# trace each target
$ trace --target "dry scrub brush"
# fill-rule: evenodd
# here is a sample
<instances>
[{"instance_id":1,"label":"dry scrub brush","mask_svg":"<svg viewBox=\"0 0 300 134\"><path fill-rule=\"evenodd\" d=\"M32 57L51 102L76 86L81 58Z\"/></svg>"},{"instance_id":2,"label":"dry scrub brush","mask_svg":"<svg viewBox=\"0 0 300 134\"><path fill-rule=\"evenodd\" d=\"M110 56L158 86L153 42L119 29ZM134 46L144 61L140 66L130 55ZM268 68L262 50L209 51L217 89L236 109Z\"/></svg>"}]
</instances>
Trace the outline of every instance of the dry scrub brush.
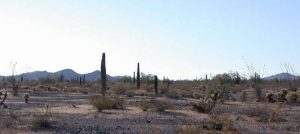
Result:
<instances>
[{"instance_id":1,"label":"dry scrub brush","mask_svg":"<svg viewBox=\"0 0 300 134\"><path fill-rule=\"evenodd\" d=\"M124 109L125 107L125 99L117 97L109 97L97 95L98 96L92 96L90 99L90 104L96 108L99 112L101 112L106 109Z\"/></svg>"}]
</instances>

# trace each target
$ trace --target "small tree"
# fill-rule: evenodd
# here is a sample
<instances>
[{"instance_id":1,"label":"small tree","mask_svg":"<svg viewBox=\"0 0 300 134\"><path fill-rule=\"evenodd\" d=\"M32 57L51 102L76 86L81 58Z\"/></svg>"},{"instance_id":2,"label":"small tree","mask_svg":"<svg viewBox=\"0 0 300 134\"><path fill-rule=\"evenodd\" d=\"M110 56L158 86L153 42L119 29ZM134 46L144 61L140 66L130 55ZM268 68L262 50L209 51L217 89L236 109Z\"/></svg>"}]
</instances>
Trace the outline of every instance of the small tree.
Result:
<instances>
[{"instance_id":1,"label":"small tree","mask_svg":"<svg viewBox=\"0 0 300 134\"><path fill-rule=\"evenodd\" d=\"M105 53L102 54L101 67L101 78L102 90L102 94L105 95L106 89L106 64L105 57Z\"/></svg>"}]
</instances>

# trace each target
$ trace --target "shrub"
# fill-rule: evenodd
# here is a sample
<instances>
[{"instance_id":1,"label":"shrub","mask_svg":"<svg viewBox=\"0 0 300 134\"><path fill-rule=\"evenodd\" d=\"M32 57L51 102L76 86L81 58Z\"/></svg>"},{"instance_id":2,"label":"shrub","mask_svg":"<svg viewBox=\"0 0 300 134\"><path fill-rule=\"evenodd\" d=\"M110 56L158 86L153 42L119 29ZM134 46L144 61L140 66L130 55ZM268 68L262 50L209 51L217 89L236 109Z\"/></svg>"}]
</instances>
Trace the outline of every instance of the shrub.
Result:
<instances>
[{"instance_id":1,"label":"shrub","mask_svg":"<svg viewBox=\"0 0 300 134\"><path fill-rule=\"evenodd\" d=\"M167 109L173 109L173 105L169 103L164 101L158 100L159 101L156 101L155 100L154 105L158 112L163 112Z\"/></svg>"},{"instance_id":2,"label":"shrub","mask_svg":"<svg viewBox=\"0 0 300 134\"><path fill-rule=\"evenodd\" d=\"M201 113L207 113L211 111L214 107L215 105L215 101L214 101L210 99L199 99L199 101L195 103L196 102L192 102L191 105L193 106L193 110L194 110Z\"/></svg>"},{"instance_id":3,"label":"shrub","mask_svg":"<svg viewBox=\"0 0 300 134\"><path fill-rule=\"evenodd\" d=\"M51 128L52 126L52 124L49 117L50 116L44 115L36 117L32 120L32 121L31 123L33 128Z\"/></svg>"},{"instance_id":4,"label":"shrub","mask_svg":"<svg viewBox=\"0 0 300 134\"><path fill-rule=\"evenodd\" d=\"M125 108L124 103L125 105L125 100L123 98L113 97L115 98L110 98L103 96L92 96L90 100L90 104L93 105L100 113L102 110L109 109L123 109Z\"/></svg>"},{"instance_id":5,"label":"shrub","mask_svg":"<svg viewBox=\"0 0 300 134\"><path fill-rule=\"evenodd\" d=\"M237 133L237 129L234 127L233 120L229 117L231 116L223 115L220 116L216 115L209 115L212 120L212 122L210 122L210 124L211 128L212 128L218 131L223 131L223 133Z\"/></svg>"},{"instance_id":6,"label":"shrub","mask_svg":"<svg viewBox=\"0 0 300 134\"><path fill-rule=\"evenodd\" d=\"M154 108L154 105L148 101L144 100L140 102L139 106L143 111L147 111L149 109Z\"/></svg>"},{"instance_id":7,"label":"shrub","mask_svg":"<svg viewBox=\"0 0 300 134\"><path fill-rule=\"evenodd\" d=\"M119 82L117 82L111 86L111 90L117 94L121 94L123 95L127 93L127 91L131 90L135 88L134 85L133 85L129 83Z\"/></svg>"},{"instance_id":8,"label":"shrub","mask_svg":"<svg viewBox=\"0 0 300 134\"><path fill-rule=\"evenodd\" d=\"M152 102L144 100L142 101L141 102L139 106L143 111L146 111L150 109L154 108L159 112L163 112L167 109L172 109L174 108L173 105L167 102L161 100L157 100Z\"/></svg>"}]
</instances>

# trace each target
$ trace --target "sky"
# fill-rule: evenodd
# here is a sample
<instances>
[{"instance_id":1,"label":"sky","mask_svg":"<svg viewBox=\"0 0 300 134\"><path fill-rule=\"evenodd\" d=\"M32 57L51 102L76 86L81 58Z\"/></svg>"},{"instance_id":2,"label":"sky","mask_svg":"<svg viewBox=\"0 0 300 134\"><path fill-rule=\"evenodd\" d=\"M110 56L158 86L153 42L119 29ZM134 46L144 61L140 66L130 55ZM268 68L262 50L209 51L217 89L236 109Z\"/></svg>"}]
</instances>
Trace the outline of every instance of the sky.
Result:
<instances>
[{"instance_id":1,"label":"sky","mask_svg":"<svg viewBox=\"0 0 300 134\"><path fill-rule=\"evenodd\" d=\"M20 73L38 70L45 70L53 72L68 68L72 69L79 73L87 73L96 70L100 70L101 54L106 52L107 73L114 76L119 75L132 75L136 68L138 62L140 62L142 72L154 74L161 78L165 76L173 79L191 79L200 78L207 74L212 75L232 71L238 71L242 73L247 73L245 62L254 67L257 72L265 76L285 71L283 64L289 64L294 70L295 75L300 71L300 57L299 53L300 47L300 0L190 0L85 0L0 0L0 75L11 75L11 63L17 63L15 72Z\"/></svg>"}]
</instances>

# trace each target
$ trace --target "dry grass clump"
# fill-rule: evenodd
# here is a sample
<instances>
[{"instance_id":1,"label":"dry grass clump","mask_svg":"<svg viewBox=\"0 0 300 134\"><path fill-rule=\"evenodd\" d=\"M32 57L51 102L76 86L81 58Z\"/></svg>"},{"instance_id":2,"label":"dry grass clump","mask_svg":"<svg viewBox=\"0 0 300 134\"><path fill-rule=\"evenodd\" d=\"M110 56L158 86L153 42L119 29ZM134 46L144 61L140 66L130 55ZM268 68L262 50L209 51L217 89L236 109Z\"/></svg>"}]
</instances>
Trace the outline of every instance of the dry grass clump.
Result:
<instances>
[{"instance_id":1,"label":"dry grass clump","mask_svg":"<svg viewBox=\"0 0 300 134\"><path fill-rule=\"evenodd\" d=\"M212 120L209 125L211 130L212 129L213 129L217 131L223 131L225 133L238 133L236 128L234 126L233 121L230 116L226 115L220 115L222 116L214 115L210 115L211 120Z\"/></svg>"},{"instance_id":2,"label":"dry grass clump","mask_svg":"<svg viewBox=\"0 0 300 134\"><path fill-rule=\"evenodd\" d=\"M92 96L90 100L90 104L92 105L100 112L106 109L123 109L125 108L124 104L125 106L125 100L122 98L115 97L111 98L104 96L100 96L100 95L98 96Z\"/></svg>"}]
</instances>

